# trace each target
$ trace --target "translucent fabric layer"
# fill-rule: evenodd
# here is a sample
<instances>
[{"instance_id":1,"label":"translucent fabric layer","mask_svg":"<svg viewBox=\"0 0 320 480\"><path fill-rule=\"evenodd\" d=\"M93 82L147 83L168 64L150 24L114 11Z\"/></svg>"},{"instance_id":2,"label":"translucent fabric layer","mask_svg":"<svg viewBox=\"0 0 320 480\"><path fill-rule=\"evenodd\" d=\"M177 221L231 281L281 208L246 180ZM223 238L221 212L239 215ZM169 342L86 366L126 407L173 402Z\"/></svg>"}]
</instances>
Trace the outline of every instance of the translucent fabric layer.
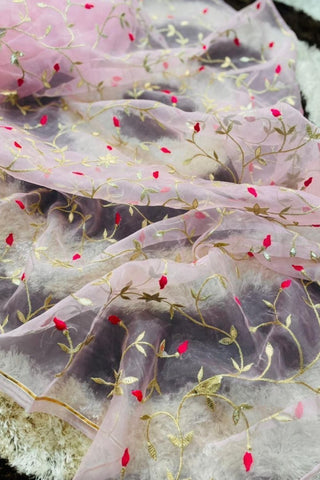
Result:
<instances>
[{"instance_id":1,"label":"translucent fabric layer","mask_svg":"<svg viewBox=\"0 0 320 480\"><path fill-rule=\"evenodd\" d=\"M44 412L61 418L92 442L75 473L66 467L62 477L77 480L224 479L306 480L320 473L318 438L319 422L320 192L320 131L303 117L295 74L295 37L269 0L261 0L237 13L221 1L99 1L83 4L62 0L46 2L22 1L1 2L2 19L0 61L0 173L1 177L0 224L0 390L28 412ZM61 479L46 471L43 478Z\"/></svg>"}]
</instances>

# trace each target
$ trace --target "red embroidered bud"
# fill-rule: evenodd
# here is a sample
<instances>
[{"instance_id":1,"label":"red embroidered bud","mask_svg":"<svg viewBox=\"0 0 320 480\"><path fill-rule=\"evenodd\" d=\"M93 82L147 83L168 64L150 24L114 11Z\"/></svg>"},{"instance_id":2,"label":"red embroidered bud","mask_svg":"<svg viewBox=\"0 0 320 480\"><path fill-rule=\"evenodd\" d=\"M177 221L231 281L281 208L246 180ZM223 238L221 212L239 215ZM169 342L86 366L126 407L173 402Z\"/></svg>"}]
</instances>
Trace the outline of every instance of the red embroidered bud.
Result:
<instances>
[{"instance_id":1,"label":"red embroidered bud","mask_svg":"<svg viewBox=\"0 0 320 480\"><path fill-rule=\"evenodd\" d=\"M313 177L309 177L308 179L304 181L304 186L307 187L312 183L313 179Z\"/></svg>"},{"instance_id":2,"label":"red embroidered bud","mask_svg":"<svg viewBox=\"0 0 320 480\"><path fill-rule=\"evenodd\" d=\"M54 317L53 321L55 324L57 330L62 331L67 330L67 324L63 321L59 319L56 317Z\"/></svg>"},{"instance_id":3,"label":"red embroidered bud","mask_svg":"<svg viewBox=\"0 0 320 480\"><path fill-rule=\"evenodd\" d=\"M303 271L304 269L304 267L300 265L292 265L293 268L297 271Z\"/></svg>"},{"instance_id":4,"label":"red embroidered bud","mask_svg":"<svg viewBox=\"0 0 320 480\"><path fill-rule=\"evenodd\" d=\"M108 319L111 324L116 325L120 323L121 321L121 319L115 315L110 315Z\"/></svg>"},{"instance_id":5,"label":"red embroidered bud","mask_svg":"<svg viewBox=\"0 0 320 480\"><path fill-rule=\"evenodd\" d=\"M161 150L163 153L169 153L167 154L171 153L171 151L165 147L162 147Z\"/></svg>"},{"instance_id":6,"label":"red embroidered bud","mask_svg":"<svg viewBox=\"0 0 320 480\"><path fill-rule=\"evenodd\" d=\"M257 193L255 189L252 187L248 187L248 189L247 189L249 193L255 197L257 197Z\"/></svg>"},{"instance_id":7,"label":"red embroidered bud","mask_svg":"<svg viewBox=\"0 0 320 480\"><path fill-rule=\"evenodd\" d=\"M19 143L15 141L14 144L15 147L19 149L23 148L22 147Z\"/></svg>"},{"instance_id":8,"label":"red embroidered bud","mask_svg":"<svg viewBox=\"0 0 320 480\"><path fill-rule=\"evenodd\" d=\"M114 150L112 149L114 148L110 145L107 145L106 148L110 151Z\"/></svg>"},{"instance_id":9,"label":"red embroidered bud","mask_svg":"<svg viewBox=\"0 0 320 480\"><path fill-rule=\"evenodd\" d=\"M300 401L297 405L295 409L295 417L298 419L302 418L304 410L303 403Z\"/></svg>"},{"instance_id":10,"label":"red embroidered bud","mask_svg":"<svg viewBox=\"0 0 320 480\"><path fill-rule=\"evenodd\" d=\"M94 5L92 4L86 3L84 6L85 9L90 9L94 8Z\"/></svg>"},{"instance_id":11,"label":"red embroidered bud","mask_svg":"<svg viewBox=\"0 0 320 480\"><path fill-rule=\"evenodd\" d=\"M154 171L153 174L152 174L155 179L157 179L159 176L159 171Z\"/></svg>"},{"instance_id":12,"label":"red embroidered bud","mask_svg":"<svg viewBox=\"0 0 320 480\"><path fill-rule=\"evenodd\" d=\"M26 277L25 273L23 273L21 277L21 281L24 281Z\"/></svg>"},{"instance_id":13,"label":"red embroidered bud","mask_svg":"<svg viewBox=\"0 0 320 480\"><path fill-rule=\"evenodd\" d=\"M171 93L171 90L166 89L162 89L164 90L161 90L162 93L169 94Z\"/></svg>"},{"instance_id":14,"label":"red embroidered bud","mask_svg":"<svg viewBox=\"0 0 320 480\"><path fill-rule=\"evenodd\" d=\"M24 79L23 78L19 78L18 80L17 78L17 83L18 87L21 87L24 83Z\"/></svg>"},{"instance_id":15,"label":"red embroidered bud","mask_svg":"<svg viewBox=\"0 0 320 480\"><path fill-rule=\"evenodd\" d=\"M171 98L171 102L176 104L177 102L178 104L178 100L176 96L172 96Z\"/></svg>"},{"instance_id":16,"label":"red embroidered bud","mask_svg":"<svg viewBox=\"0 0 320 480\"><path fill-rule=\"evenodd\" d=\"M13 245L14 241L14 237L12 233L10 233L6 238L6 240L5 240L8 246L11 247Z\"/></svg>"},{"instance_id":17,"label":"red embroidered bud","mask_svg":"<svg viewBox=\"0 0 320 480\"><path fill-rule=\"evenodd\" d=\"M205 14L208 12L208 8L204 8L206 9L203 9L202 13Z\"/></svg>"},{"instance_id":18,"label":"red embroidered bud","mask_svg":"<svg viewBox=\"0 0 320 480\"><path fill-rule=\"evenodd\" d=\"M81 255L78 253L77 253L73 255L72 260L75 261L81 258Z\"/></svg>"},{"instance_id":19,"label":"red embroidered bud","mask_svg":"<svg viewBox=\"0 0 320 480\"><path fill-rule=\"evenodd\" d=\"M164 289L167 284L168 281L167 276L164 275L163 274L159 280L159 283L160 289Z\"/></svg>"},{"instance_id":20,"label":"red embroidered bud","mask_svg":"<svg viewBox=\"0 0 320 480\"><path fill-rule=\"evenodd\" d=\"M40 124L43 126L46 125L46 124L48 120L48 119L47 115L43 115L40 120Z\"/></svg>"},{"instance_id":21,"label":"red embroidered bud","mask_svg":"<svg viewBox=\"0 0 320 480\"><path fill-rule=\"evenodd\" d=\"M85 174L83 172L77 171L73 171L71 172L75 175L82 176Z\"/></svg>"},{"instance_id":22,"label":"red embroidered bud","mask_svg":"<svg viewBox=\"0 0 320 480\"><path fill-rule=\"evenodd\" d=\"M24 203L20 200L15 200L16 204L20 207L20 209L24 210L25 208L25 207Z\"/></svg>"},{"instance_id":23,"label":"red embroidered bud","mask_svg":"<svg viewBox=\"0 0 320 480\"><path fill-rule=\"evenodd\" d=\"M135 396L139 402L141 402L143 398L143 394L141 390L132 390L131 392L133 396Z\"/></svg>"},{"instance_id":24,"label":"red embroidered bud","mask_svg":"<svg viewBox=\"0 0 320 480\"><path fill-rule=\"evenodd\" d=\"M187 340L183 342L183 343L178 346L177 351L180 355L184 354L188 349L188 345L189 341Z\"/></svg>"},{"instance_id":25,"label":"red embroidered bud","mask_svg":"<svg viewBox=\"0 0 320 480\"><path fill-rule=\"evenodd\" d=\"M233 39L235 45L239 47L240 45L240 41L238 37L235 37L234 40Z\"/></svg>"},{"instance_id":26,"label":"red embroidered bud","mask_svg":"<svg viewBox=\"0 0 320 480\"><path fill-rule=\"evenodd\" d=\"M207 48L206 44L205 46L204 44L202 47L203 50L206 50Z\"/></svg>"},{"instance_id":27,"label":"red embroidered bud","mask_svg":"<svg viewBox=\"0 0 320 480\"><path fill-rule=\"evenodd\" d=\"M119 128L120 127L120 123L119 119L115 116L113 118L113 123L116 128Z\"/></svg>"},{"instance_id":28,"label":"red embroidered bud","mask_svg":"<svg viewBox=\"0 0 320 480\"><path fill-rule=\"evenodd\" d=\"M7 130L13 130L13 127L9 126L5 126L1 125L0 128L3 128Z\"/></svg>"},{"instance_id":29,"label":"red embroidered bud","mask_svg":"<svg viewBox=\"0 0 320 480\"><path fill-rule=\"evenodd\" d=\"M285 289L290 287L291 283L292 283L290 279L286 280L281 283L281 289Z\"/></svg>"},{"instance_id":30,"label":"red embroidered bud","mask_svg":"<svg viewBox=\"0 0 320 480\"><path fill-rule=\"evenodd\" d=\"M261 5L260 1L258 4L257 2L256 8L259 9L260 9Z\"/></svg>"},{"instance_id":31,"label":"red embroidered bud","mask_svg":"<svg viewBox=\"0 0 320 480\"><path fill-rule=\"evenodd\" d=\"M59 72L60 68L60 67L59 63L56 63L53 67L53 69L57 72Z\"/></svg>"},{"instance_id":32,"label":"red embroidered bud","mask_svg":"<svg viewBox=\"0 0 320 480\"><path fill-rule=\"evenodd\" d=\"M130 460L130 457L128 448L126 448L122 457L121 462L122 467L126 468Z\"/></svg>"},{"instance_id":33,"label":"red embroidered bud","mask_svg":"<svg viewBox=\"0 0 320 480\"><path fill-rule=\"evenodd\" d=\"M270 42L268 46L270 47L268 48L273 48L274 44L274 42Z\"/></svg>"},{"instance_id":34,"label":"red embroidered bud","mask_svg":"<svg viewBox=\"0 0 320 480\"><path fill-rule=\"evenodd\" d=\"M204 70L205 68L205 66L202 66L198 68L199 73L200 72Z\"/></svg>"},{"instance_id":35,"label":"red embroidered bud","mask_svg":"<svg viewBox=\"0 0 320 480\"><path fill-rule=\"evenodd\" d=\"M206 216L203 212L199 211L196 211L195 213L195 217L198 219L202 219L206 218Z\"/></svg>"},{"instance_id":36,"label":"red embroidered bud","mask_svg":"<svg viewBox=\"0 0 320 480\"><path fill-rule=\"evenodd\" d=\"M247 472L249 472L253 463L253 457L251 453L250 452L246 452L243 457L243 463Z\"/></svg>"},{"instance_id":37,"label":"red embroidered bud","mask_svg":"<svg viewBox=\"0 0 320 480\"><path fill-rule=\"evenodd\" d=\"M131 42L134 42L135 41L135 37L132 33L128 33L128 36Z\"/></svg>"},{"instance_id":38,"label":"red embroidered bud","mask_svg":"<svg viewBox=\"0 0 320 480\"><path fill-rule=\"evenodd\" d=\"M275 73L278 74L280 74L282 67L281 69L281 65L277 65L275 69Z\"/></svg>"},{"instance_id":39,"label":"red embroidered bud","mask_svg":"<svg viewBox=\"0 0 320 480\"><path fill-rule=\"evenodd\" d=\"M254 253L250 251L248 251L247 254L249 257L254 257Z\"/></svg>"},{"instance_id":40,"label":"red embroidered bud","mask_svg":"<svg viewBox=\"0 0 320 480\"><path fill-rule=\"evenodd\" d=\"M263 245L265 248L269 248L267 247L271 246L271 236L270 234L266 236L263 241Z\"/></svg>"},{"instance_id":41,"label":"red embroidered bud","mask_svg":"<svg viewBox=\"0 0 320 480\"><path fill-rule=\"evenodd\" d=\"M240 306L242 305L241 302L238 297L235 296L234 299L236 303Z\"/></svg>"},{"instance_id":42,"label":"red embroidered bud","mask_svg":"<svg viewBox=\"0 0 320 480\"><path fill-rule=\"evenodd\" d=\"M281 116L281 112L277 109L271 109L271 112L274 117L278 117Z\"/></svg>"},{"instance_id":43,"label":"red embroidered bud","mask_svg":"<svg viewBox=\"0 0 320 480\"><path fill-rule=\"evenodd\" d=\"M194 131L197 133L201 132L200 131L200 125L198 121L194 126Z\"/></svg>"},{"instance_id":44,"label":"red embroidered bud","mask_svg":"<svg viewBox=\"0 0 320 480\"><path fill-rule=\"evenodd\" d=\"M115 217L115 225L119 226L118 225L120 224L121 220L121 216L119 212L116 212Z\"/></svg>"}]
</instances>

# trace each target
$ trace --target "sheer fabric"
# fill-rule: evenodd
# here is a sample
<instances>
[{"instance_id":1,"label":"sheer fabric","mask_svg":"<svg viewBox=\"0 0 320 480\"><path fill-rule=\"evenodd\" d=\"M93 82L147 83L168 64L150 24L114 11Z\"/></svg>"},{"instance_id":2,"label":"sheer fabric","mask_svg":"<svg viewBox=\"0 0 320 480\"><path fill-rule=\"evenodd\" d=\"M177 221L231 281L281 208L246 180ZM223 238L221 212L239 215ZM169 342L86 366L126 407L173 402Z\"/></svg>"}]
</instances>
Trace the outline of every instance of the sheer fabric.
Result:
<instances>
[{"instance_id":1,"label":"sheer fabric","mask_svg":"<svg viewBox=\"0 0 320 480\"><path fill-rule=\"evenodd\" d=\"M317 436L319 417L319 321L320 291L319 130L303 117L295 74L295 37L269 0L261 0L237 13L221 1L96 0L86 4L61 0L47 2L23 1L1 2L2 19L0 61L1 124L0 283L1 292L0 389L30 412L42 411L60 417L93 440L75 476L75 480L148 479L302 479L313 478L320 470Z\"/></svg>"}]
</instances>

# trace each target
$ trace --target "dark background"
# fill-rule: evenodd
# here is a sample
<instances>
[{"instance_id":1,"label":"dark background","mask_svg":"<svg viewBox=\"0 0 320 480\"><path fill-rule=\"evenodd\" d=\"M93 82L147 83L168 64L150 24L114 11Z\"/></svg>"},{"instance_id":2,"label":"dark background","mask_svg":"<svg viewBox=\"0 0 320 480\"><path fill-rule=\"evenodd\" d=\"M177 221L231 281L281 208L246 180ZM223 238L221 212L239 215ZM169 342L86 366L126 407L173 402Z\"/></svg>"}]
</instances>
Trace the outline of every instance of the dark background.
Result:
<instances>
[{"instance_id":1,"label":"dark background","mask_svg":"<svg viewBox=\"0 0 320 480\"><path fill-rule=\"evenodd\" d=\"M311 45L316 45L319 49L320 39L320 22L316 21L304 13L293 8L276 1L275 0L275 5L286 22L296 34L299 39L305 41ZM0 459L0 480L35 480L35 476L29 476L19 473L14 469L9 466L5 460ZM251 0L225 0L229 5L238 10L254 2ZM304 101L303 106L305 111L305 115L308 116L308 112L306 111ZM55 479L58 480L64 480L62 479Z\"/></svg>"}]
</instances>

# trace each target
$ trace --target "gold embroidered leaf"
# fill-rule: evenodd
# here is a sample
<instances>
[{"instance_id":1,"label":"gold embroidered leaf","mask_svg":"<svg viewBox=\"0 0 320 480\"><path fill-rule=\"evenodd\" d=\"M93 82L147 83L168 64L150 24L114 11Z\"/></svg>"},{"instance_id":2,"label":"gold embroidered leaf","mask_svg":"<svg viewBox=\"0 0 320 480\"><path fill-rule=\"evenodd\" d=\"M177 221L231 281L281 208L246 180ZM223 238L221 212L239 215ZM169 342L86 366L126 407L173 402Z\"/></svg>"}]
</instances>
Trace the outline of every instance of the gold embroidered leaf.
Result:
<instances>
[{"instance_id":1,"label":"gold embroidered leaf","mask_svg":"<svg viewBox=\"0 0 320 480\"><path fill-rule=\"evenodd\" d=\"M255 156L258 157L260 156L261 152L261 146L258 146L255 151Z\"/></svg>"},{"instance_id":2,"label":"gold embroidered leaf","mask_svg":"<svg viewBox=\"0 0 320 480\"><path fill-rule=\"evenodd\" d=\"M139 418L144 421L152 419L151 418L151 416L147 414L144 415Z\"/></svg>"},{"instance_id":3,"label":"gold embroidered leaf","mask_svg":"<svg viewBox=\"0 0 320 480\"><path fill-rule=\"evenodd\" d=\"M22 323L26 323L26 319L23 313L19 310L18 309L16 313L18 318Z\"/></svg>"},{"instance_id":4,"label":"gold embroidered leaf","mask_svg":"<svg viewBox=\"0 0 320 480\"><path fill-rule=\"evenodd\" d=\"M268 342L266 346L266 347L265 351L268 358L269 359L271 359L273 355L273 350L274 352L272 345Z\"/></svg>"},{"instance_id":5,"label":"gold embroidered leaf","mask_svg":"<svg viewBox=\"0 0 320 480\"><path fill-rule=\"evenodd\" d=\"M197 375L197 379L199 383L202 381L203 377L203 372L204 374L203 367L202 365Z\"/></svg>"},{"instance_id":6,"label":"gold embroidered leaf","mask_svg":"<svg viewBox=\"0 0 320 480\"><path fill-rule=\"evenodd\" d=\"M274 309L274 305L270 302L266 300L263 299L264 304L268 307L272 309Z\"/></svg>"},{"instance_id":7,"label":"gold embroidered leaf","mask_svg":"<svg viewBox=\"0 0 320 480\"><path fill-rule=\"evenodd\" d=\"M288 422L293 420L293 419L290 415L283 413L284 414L279 414L273 417L278 421L283 422Z\"/></svg>"},{"instance_id":8,"label":"gold embroidered leaf","mask_svg":"<svg viewBox=\"0 0 320 480\"><path fill-rule=\"evenodd\" d=\"M157 454L156 450L154 446L151 442L148 442L147 449L148 447L148 452L151 458L156 461L157 459Z\"/></svg>"},{"instance_id":9,"label":"gold embroidered leaf","mask_svg":"<svg viewBox=\"0 0 320 480\"><path fill-rule=\"evenodd\" d=\"M168 434L168 438L174 446L175 446L179 448L183 447L182 446L182 444L181 439L180 439L177 437L171 434Z\"/></svg>"},{"instance_id":10,"label":"gold embroidered leaf","mask_svg":"<svg viewBox=\"0 0 320 480\"><path fill-rule=\"evenodd\" d=\"M235 327L232 325L230 329L230 333L232 340L235 340L237 337L238 333Z\"/></svg>"},{"instance_id":11,"label":"gold embroidered leaf","mask_svg":"<svg viewBox=\"0 0 320 480\"><path fill-rule=\"evenodd\" d=\"M232 363L234 367L236 370L240 371L240 367L236 361L232 358L231 359Z\"/></svg>"},{"instance_id":12,"label":"gold embroidered leaf","mask_svg":"<svg viewBox=\"0 0 320 480\"><path fill-rule=\"evenodd\" d=\"M161 392L160 387L157 381L155 380L153 385L158 394L161 395Z\"/></svg>"},{"instance_id":13,"label":"gold embroidered leaf","mask_svg":"<svg viewBox=\"0 0 320 480\"><path fill-rule=\"evenodd\" d=\"M245 372L249 371L254 364L255 363L251 363L243 367L242 371Z\"/></svg>"},{"instance_id":14,"label":"gold embroidered leaf","mask_svg":"<svg viewBox=\"0 0 320 480\"><path fill-rule=\"evenodd\" d=\"M208 396L212 395L218 391L221 385L222 378L221 374L216 376L212 377L203 381L198 385L196 387L194 390L195 393L208 395Z\"/></svg>"},{"instance_id":15,"label":"gold embroidered leaf","mask_svg":"<svg viewBox=\"0 0 320 480\"><path fill-rule=\"evenodd\" d=\"M286 326L289 328L291 324L291 319L292 315L290 314L289 314L286 319Z\"/></svg>"},{"instance_id":16,"label":"gold embroidered leaf","mask_svg":"<svg viewBox=\"0 0 320 480\"><path fill-rule=\"evenodd\" d=\"M124 378L121 381L121 383L126 384L126 385L134 383L138 381L138 378L137 377L129 376Z\"/></svg>"},{"instance_id":17,"label":"gold embroidered leaf","mask_svg":"<svg viewBox=\"0 0 320 480\"><path fill-rule=\"evenodd\" d=\"M193 431L191 431L187 433L183 438L182 445L183 447L187 447L190 443L193 437Z\"/></svg>"},{"instance_id":18,"label":"gold embroidered leaf","mask_svg":"<svg viewBox=\"0 0 320 480\"><path fill-rule=\"evenodd\" d=\"M139 334L135 341L136 342L138 343L139 342L143 339L145 335L145 331L144 331L140 334Z\"/></svg>"},{"instance_id":19,"label":"gold embroidered leaf","mask_svg":"<svg viewBox=\"0 0 320 480\"><path fill-rule=\"evenodd\" d=\"M168 470L167 471L167 480L174 480L174 477L172 473Z\"/></svg>"},{"instance_id":20,"label":"gold embroidered leaf","mask_svg":"<svg viewBox=\"0 0 320 480\"><path fill-rule=\"evenodd\" d=\"M232 416L234 424L237 425L240 419L240 410L239 408L235 408L233 411L233 415Z\"/></svg>"},{"instance_id":21,"label":"gold embroidered leaf","mask_svg":"<svg viewBox=\"0 0 320 480\"><path fill-rule=\"evenodd\" d=\"M233 339L228 337L225 337L220 340L219 341L220 344L225 345L229 345L233 343Z\"/></svg>"},{"instance_id":22,"label":"gold embroidered leaf","mask_svg":"<svg viewBox=\"0 0 320 480\"><path fill-rule=\"evenodd\" d=\"M208 406L211 410L214 410L215 408L215 403L210 397L206 397L206 402Z\"/></svg>"},{"instance_id":23,"label":"gold embroidered leaf","mask_svg":"<svg viewBox=\"0 0 320 480\"><path fill-rule=\"evenodd\" d=\"M249 410L247 409L252 409L253 407L252 405L246 404L241 404L240 407L240 409L245 409Z\"/></svg>"},{"instance_id":24,"label":"gold embroidered leaf","mask_svg":"<svg viewBox=\"0 0 320 480\"><path fill-rule=\"evenodd\" d=\"M108 385L109 383L102 379L103 378L95 377L91 377L91 381L92 379L95 383L104 385Z\"/></svg>"},{"instance_id":25,"label":"gold embroidered leaf","mask_svg":"<svg viewBox=\"0 0 320 480\"><path fill-rule=\"evenodd\" d=\"M85 306L89 306L93 305L92 299L91 301L90 299L83 297L79 298L77 298L77 300L81 305Z\"/></svg>"},{"instance_id":26,"label":"gold embroidered leaf","mask_svg":"<svg viewBox=\"0 0 320 480\"><path fill-rule=\"evenodd\" d=\"M70 348L66 345L61 343L58 343L59 347L65 352L69 354L71 353L71 352Z\"/></svg>"},{"instance_id":27,"label":"gold embroidered leaf","mask_svg":"<svg viewBox=\"0 0 320 480\"><path fill-rule=\"evenodd\" d=\"M135 346L137 350L141 353L146 357L147 355L145 350L141 345L137 344Z\"/></svg>"}]
</instances>

